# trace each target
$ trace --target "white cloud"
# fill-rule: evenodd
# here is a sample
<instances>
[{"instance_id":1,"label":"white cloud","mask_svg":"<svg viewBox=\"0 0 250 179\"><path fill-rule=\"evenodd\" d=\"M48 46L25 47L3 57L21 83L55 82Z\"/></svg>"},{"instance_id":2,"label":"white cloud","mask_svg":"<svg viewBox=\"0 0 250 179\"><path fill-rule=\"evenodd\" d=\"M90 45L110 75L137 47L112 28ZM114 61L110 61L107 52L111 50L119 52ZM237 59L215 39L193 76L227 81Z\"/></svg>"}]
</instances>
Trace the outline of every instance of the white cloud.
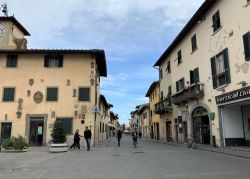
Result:
<instances>
[{"instance_id":1,"label":"white cloud","mask_svg":"<svg viewBox=\"0 0 250 179\"><path fill-rule=\"evenodd\" d=\"M115 75L111 75L109 74L106 78L102 78L101 81L101 88L112 87L119 87L123 82L128 80L129 79L129 75L125 73L120 73Z\"/></svg>"}]
</instances>

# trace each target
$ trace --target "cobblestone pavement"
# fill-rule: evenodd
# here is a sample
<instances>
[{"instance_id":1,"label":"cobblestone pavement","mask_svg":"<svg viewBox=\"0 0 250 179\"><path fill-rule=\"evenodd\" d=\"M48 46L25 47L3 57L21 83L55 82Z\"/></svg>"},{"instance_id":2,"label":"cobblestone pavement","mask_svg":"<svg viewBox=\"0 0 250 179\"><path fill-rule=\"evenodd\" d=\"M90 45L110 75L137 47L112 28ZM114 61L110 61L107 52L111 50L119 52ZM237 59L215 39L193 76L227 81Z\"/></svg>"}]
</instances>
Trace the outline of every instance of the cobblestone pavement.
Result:
<instances>
[{"instance_id":1,"label":"cobblestone pavement","mask_svg":"<svg viewBox=\"0 0 250 179\"><path fill-rule=\"evenodd\" d=\"M191 178L196 179L211 179L209 178L221 179L225 178L230 179L244 178L249 179L250 173L250 160L231 156L223 155L206 151L189 149L181 147L150 142L145 140L140 140L138 148L132 148L132 138L124 136L121 142L121 147L118 147L115 139L111 139L103 142L89 152L82 150L73 150L66 153L49 153L47 148L33 148L29 151L25 153L0 153L0 179L88 179L131 179L187 179Z\"/></svg>"}]
</instances>

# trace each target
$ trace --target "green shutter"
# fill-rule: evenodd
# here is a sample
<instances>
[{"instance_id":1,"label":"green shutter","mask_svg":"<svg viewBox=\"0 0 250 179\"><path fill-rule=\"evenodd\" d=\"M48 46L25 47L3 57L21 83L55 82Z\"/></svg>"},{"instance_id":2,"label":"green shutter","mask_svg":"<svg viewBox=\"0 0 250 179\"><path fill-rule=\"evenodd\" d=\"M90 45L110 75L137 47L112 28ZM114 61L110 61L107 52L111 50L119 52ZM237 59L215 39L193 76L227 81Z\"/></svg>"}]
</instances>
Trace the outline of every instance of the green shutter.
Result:
<instances>
[{"instance_id":1,"label":"green shutter","mask_svg":"<svg viewBox=\"0 0 250 179\"><path fill-rule=\"evenodd\" d=\"M6 102L10 101L14 101L15 93L15 88L4 88L3 95L3 101Z\"/></svg>"},{"instance_id":2,"label":"green shutter","mask_svg":"<svg viewBox=\"0 0 250 179\"><path fill-rule=\"evenodd\" d=\"M250 32L249 32L245 34L244 33L243 38L244 45L245 57L246 61L250 60Z\"/></svg>"},{"instance_id":3,"label":"green shutter","mask_svg":"<svg viewBox=\"0 0 250 179\"><path fill-rule=\"evenodd\" d=\"M227 84L231 82L230 72L229 61L228 53L228 49L226 48L227 49L223 50L224 65L225 73L225 83Z\"/></svg>"},{"instance_id":4,"label":"green shutter","mask_svg":"<svg viewBox=\"0 0 250 179\"><path fill-rule=\"evenodd\" d=\"M199 78L199 68L195 68L197 69L194 69L193 73L194 77L194 83L198 83L200 81Z\"/></svg>"},{"instance_id":5,"label":"green shutter","mask_svg":"<svg viewBox=\"0 0 250 179\"><path fill-rule=\"evenodd\" d=\"M59 67L63 67L63 55L59 55L58 59L59 57Z\"/></svg>"},{"instance_id":6,"label":"green shutter","mask_svg":"<svg viewBox=\"0 0 250 179\"><path fill-rule=\"evenodd\" d=\"M213 87L214 89L217 88L217 82L216 69L215 56L211 58L211 67L212 73Z\"/></svg>"},{"instance_id":7,"label":"green shutter","mask_svg":"<svg viewBox=\"0 0 250 179\"><path fill-rule=\"evenodd\" d=\"M193 84L194 82L194 71L190 70L190 84Z\"/></svg>"},{"instance_id":8,"label":"green shutter","mask_svg":"<svg viewBox=\"0 0 250 179\"><path fill-rule=\"evenodd\" d=\"M179 81L176 81L176 92L180 91L179 90Z\"/></svg>"},{"instance_id":9,"label":"green shutter","mask_svg":"<svg viewBox=\"0 0 250 179\"><path fill-rule=\"evenodd\" d=\"M88 88L79 88L79 95L78 100L81 101L90 101L90 89Z\"/></svg>"},{"instance_id":10,"label":"green shutter","mask_svg":"<svg viewBox=\"0 0 250 179\"><path fill-rule=\"evenodd\" d=\"M218 10L212 17L213 23L213 32L214 32L220 28L220 15Z\"/></svg>"},{"instance_id":11,"label":"green shutter","mask_svg":"<svg viewBox=\"0 0 250 179\"><path fill-rule=\"evenodd\" d=\"M68 135L73 133L72 128L73 124L72 126L72 118L57 118L58 121L59 119L62 123L65 134Z\"/></svg>"},{"instance_id":12,"label":"green shutter","mask_svg":"<svg viewBox=\"0 0 250 179\"><path fill-rule=\"evenodd\" d=\"M57 101L58 99L58 88L47 88L47 96L46 101Z\"/></svg>"},{"instance_id":13,"label":"green shutter","mask_svg":"<svg viewBox=\"0 0 250 179\"><path fill-rule=\"evenodd\" d=\"M44 67L48 67L49 59L49 55L45 55L44 62Z\"/></svg>"}]
</instances>

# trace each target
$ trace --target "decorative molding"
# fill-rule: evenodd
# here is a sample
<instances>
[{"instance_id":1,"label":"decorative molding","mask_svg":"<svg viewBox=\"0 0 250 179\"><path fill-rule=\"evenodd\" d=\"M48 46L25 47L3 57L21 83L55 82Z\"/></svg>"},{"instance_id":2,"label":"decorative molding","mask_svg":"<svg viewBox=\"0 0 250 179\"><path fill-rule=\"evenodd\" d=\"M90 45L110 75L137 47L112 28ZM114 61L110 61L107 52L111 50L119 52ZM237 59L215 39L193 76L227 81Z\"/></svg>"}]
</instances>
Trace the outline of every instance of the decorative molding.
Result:
<instances>
[{"instance_id":1,"label":"decorative molding","mask_svg":"<svg viewBox=\"0 0 250 179\"><path fill-rule=\"evenodd\" d=\"M42 102L43 101L43 97L44 97L42 93L43 92L38 91L36 92L35 93L33 97L34 102L38 104Z\"/></svg>"}]
</instances>

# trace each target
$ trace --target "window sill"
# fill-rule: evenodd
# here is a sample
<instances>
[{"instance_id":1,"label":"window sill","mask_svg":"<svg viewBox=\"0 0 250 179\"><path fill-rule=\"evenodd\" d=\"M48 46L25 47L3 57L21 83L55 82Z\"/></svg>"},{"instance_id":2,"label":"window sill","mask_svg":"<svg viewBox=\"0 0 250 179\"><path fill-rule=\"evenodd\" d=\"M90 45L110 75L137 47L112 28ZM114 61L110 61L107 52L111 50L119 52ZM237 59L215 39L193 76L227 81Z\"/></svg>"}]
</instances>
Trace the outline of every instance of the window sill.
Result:
<instances>
[{"instance_id":1,"label":"window sill","mask_svg":"<svg viewBox=\"0 0 250 179\"><path fill-rule=\"evenodd\" d=\"M212 36L213 36L219 32L222 28L223 26L221 24L220 28L219 28L215 31L213 32Z\"/></svg>"},{"instance_id":2,"label":"window sill","mask_svg":"<svg viewBox=\"0 0 250 179\"><path fill-rule=\"evenodd\" d=\"M216 88L217 91L225 91L225 89L228 85L229 84L226 84L222 85Z\"/></svg>"},{"instance_id":3,"label":"window sill","mask_svg":"<svg viewBox=\"0 0 250 179\"><path fill-rule=\"evenodd\" d=\"M198 48L194 49L191 53L192 54L198 50Z\"/></svg>"}]
</instances>

